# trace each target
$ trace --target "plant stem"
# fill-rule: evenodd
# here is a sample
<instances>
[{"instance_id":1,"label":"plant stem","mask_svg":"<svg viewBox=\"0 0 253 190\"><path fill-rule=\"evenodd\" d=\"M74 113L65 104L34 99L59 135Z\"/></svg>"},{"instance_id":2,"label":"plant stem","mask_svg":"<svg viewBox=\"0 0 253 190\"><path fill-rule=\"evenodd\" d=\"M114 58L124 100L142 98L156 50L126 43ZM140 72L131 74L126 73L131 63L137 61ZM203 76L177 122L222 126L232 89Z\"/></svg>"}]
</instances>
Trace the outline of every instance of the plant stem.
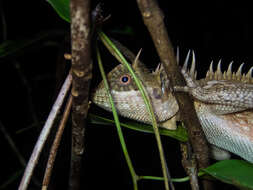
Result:
<instances>
[{"instance_id":1,"label":"plant stem","mask_svg":"<svg viewBox=\"0 0 253 190\"><path fill-rule=\"evenodd\" d=\"M112 111L116 126L119 138L124 155L129 169L131 174L134 188L134 190L138 190L137 182L138 176L137 176L133 166L132 162L128 153L127 147L125 142L123 134L121 129L119 120L116 109L114 104L113 99L111 95L109 87L103 67L100 54L98 48L97 49L97 56L99 68L103 79L105 88L108 94L112 109Z\"/></svg>"}]
</instances>

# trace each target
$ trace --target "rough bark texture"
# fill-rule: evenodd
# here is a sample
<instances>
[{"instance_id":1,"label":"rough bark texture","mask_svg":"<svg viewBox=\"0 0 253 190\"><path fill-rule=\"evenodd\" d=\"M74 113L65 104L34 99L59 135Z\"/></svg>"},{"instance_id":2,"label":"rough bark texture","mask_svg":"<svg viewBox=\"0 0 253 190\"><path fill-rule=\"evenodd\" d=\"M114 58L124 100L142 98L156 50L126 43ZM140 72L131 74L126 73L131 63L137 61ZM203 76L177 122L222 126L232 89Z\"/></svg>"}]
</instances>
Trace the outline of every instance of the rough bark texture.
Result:
<instances>
[{"instance_id":1,"label":"rough bark texture","mask_svg":"<svg viewBox=\"0 0 253 190\"><path fill-rule=\"evenodd\" d=\"M181 73L176 61L173 48L168 36L166 28L163 21L164 16L162 13L155 0L137 0L138 5L142 15L144 22L148 29L152 38L161 61L171 82L171 86L185 86L186 84ZM179 104L181 120L182 120L186 127L189 135L190 142L193 148L197 161L199 168L206 168L209 164L209 156L208 145L203 132L201 126L199 122L191 99L187 94L180 93L176 93L175 96Z\"/></svg>"},{"instance_id":2,"label":"rough bark texture","mask_svg":"<svg viewBox=\"0 0 253 190\"><path fill-rule=\"evenodd\" d=\"M85 124L88 108L88 100L90 81L92 77L91 46L90 41L91 37L90 8L90 0L71 0L70 6L71 12L71 30L72 52L72 73L73 79L72 94L73 98L72 115L72 146L71 165L71 169L69 183L69 189L73 190L80 189L81 162L82 157L84 150L84 142Z\"/></svg>"}]
</instances>

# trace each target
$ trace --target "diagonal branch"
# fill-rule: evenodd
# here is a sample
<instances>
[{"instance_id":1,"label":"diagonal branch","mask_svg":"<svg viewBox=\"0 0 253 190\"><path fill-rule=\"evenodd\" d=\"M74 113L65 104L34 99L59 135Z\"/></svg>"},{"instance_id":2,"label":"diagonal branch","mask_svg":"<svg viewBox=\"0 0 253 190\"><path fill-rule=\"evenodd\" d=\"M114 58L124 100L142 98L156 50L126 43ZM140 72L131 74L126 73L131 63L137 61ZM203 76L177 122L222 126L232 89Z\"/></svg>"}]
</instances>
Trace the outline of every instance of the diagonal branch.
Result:
<instances>
[{"instance_id":1,"label":"diagonal branch","mask_svg":"<svg viewBox=\"0 0 253 190\"><path fill-rule=\"evenodd\" d=\"M52 170L54 166L55 160L58 150L61 140L65 127L69 117L70 110L71 110L73 96L69 96L69 97L66 104L64 112L62 117L58 128L55 136L54 141L52 145L50 150L50 154L48 159L46 168L42 184L42 188L43 190L47 190L51 178Z\"/></svg>"},{"instance_id":2,"label":"diagonal branch","mask_svg":"<svg viewBox=\"0 0 253 190\"><path fill-rule=\"evenodd\" d=\"M26 190L28 186L33 173L35 167L38 161L40 154L49 134L57 115L59 112L62 105L64 101L64 99L71 85L72 78L70 74L69 74L65 80L64 84L63 84L61 89L55 102L52 108L45 124L42 130L38 139L28 162L21 181L18 189L21 190Z\"/></svg>"},{"instance_id":3,"label":"diagonal branch","mask_svg":"<svg viewBox=\"0 0 253 190\"><path fill-rule=\"evenodd\" d=\"M90 82L92 75L91 47L91 34L90 11L90 0L71 0L70 4L71 16L71 32L72 54L72 75L73 79L72 94L73 98L72 115L72 143L71 164L71 168L69 180L69 189L73 190L80 189L81 163L82 156L84 151L84 142L85 124L88 108L88 101Z\"/></svg>"},{"instance_id":4,"label":"diagonal branch","mask_svg":"<svg viewBox=\"0 0 253 190\"><path fill-rule=\"evenodd\" d=\"M143 20L149 31L161 61L171 82L172 86L184 86L185 82L177 64L173 49L164 24L163 19L163 14L157 4L155 0L137 0L138 5L143 18ZM176 93L175 96L179 104L180 112L181 119L185 125L188 131L190 142L196 155L197 162L199 168L206 168L209 164L209 155L207 142L204 135L199 122L191 99L188 95L181 93Z\"/></svg>"}]
</instances>

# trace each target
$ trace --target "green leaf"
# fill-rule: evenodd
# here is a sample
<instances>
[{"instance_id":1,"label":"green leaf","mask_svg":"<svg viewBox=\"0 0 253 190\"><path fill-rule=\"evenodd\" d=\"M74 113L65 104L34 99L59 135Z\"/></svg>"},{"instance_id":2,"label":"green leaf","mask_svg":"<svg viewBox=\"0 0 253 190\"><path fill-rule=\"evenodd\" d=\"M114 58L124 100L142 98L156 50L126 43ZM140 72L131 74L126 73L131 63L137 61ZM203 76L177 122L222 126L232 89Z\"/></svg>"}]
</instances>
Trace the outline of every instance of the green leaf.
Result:
<instances>
[{"instance_id":1,"label":"green leaf","mask_svg":"<svg viewBox=\"0 0 253 190\"><path fill-rule=\"evenodd\" d=\"M188 138L186 130L182 126L178 126L177 130L168 130L163 128L159 128L159 131L161 135L163 135L168 136L180 141L185 142L189 139ZM154 133L152 126L147 124L139 123L132 121L127 122L129 123L120 123L121 126L134 130L142 132L150 133ZM114 121L103 117L92 114L89 114L89 118L91 123L93 124L106 125L114 125L115 123Z\"/></svg>"},{"instance_id":2,"label":"green leaf","mask_svg":"<svg viewBox=\"0 0 253 190\"><path fill-rule=\"evenodd\" d=\"M68 22L70 22L70 15L69 0L47 0L49 3L55 10L61 18Z\"/></svg>"},{"instance_id":3,"label":"green leaf","mask_svg":"<svg viewBox=\"0 0 253 190\"><path fill-rule=\"evenodd\" d=\"M245 189L253 189L253 164L250 163L243 160L225 160L216 163L212 165L205 169L202 169L202 171L226 183L235 185L236 186Z\"/></svg>"}]
</instances>

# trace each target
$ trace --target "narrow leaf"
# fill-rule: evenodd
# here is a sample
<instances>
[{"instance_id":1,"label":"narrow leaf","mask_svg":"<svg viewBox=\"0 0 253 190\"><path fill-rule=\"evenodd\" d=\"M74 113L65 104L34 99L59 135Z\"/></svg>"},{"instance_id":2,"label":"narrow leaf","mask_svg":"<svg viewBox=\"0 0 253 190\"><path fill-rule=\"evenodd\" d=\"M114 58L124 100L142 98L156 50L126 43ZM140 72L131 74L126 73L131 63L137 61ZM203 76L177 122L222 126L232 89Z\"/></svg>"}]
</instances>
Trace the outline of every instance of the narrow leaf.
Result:
<instances>
[{"instance_id":1,"label":"narrow leaf","mask_svg":"<svg viewBox=\"0 0 253 190\"><path fill-rule=\"evenodd\" d=\"M163 128L159 128L159 131L161 135L163 135L168 136L180 141L185 142L188 140L186 129L179 125L177 129L178 130L168 130ZM120 123L121 126L134 130L142 132L150 133L154 133L152 126L147 124L139 123L132 121L130 121L126 123ZM92 114L89 114L89 118L91 123L93 124L108 125L114 125L115 123L113 120Z\"/></svg>"}]
</instances>

